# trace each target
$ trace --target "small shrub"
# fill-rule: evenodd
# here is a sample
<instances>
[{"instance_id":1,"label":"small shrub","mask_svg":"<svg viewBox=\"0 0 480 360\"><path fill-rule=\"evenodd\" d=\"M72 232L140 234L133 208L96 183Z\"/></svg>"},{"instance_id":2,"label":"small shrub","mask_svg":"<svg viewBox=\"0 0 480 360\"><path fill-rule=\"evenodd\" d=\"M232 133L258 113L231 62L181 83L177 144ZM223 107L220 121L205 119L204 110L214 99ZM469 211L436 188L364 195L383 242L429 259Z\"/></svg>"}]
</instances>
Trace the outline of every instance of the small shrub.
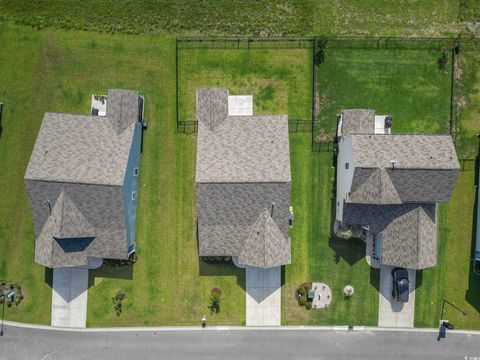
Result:
<instances>
[{"instance_id":1,"label":"small shrub","mask_svg":"<svg viewBox=\"0 0 480 360\"><path fill-rule=\"evenodd\" d=\"M216 294L218 294L220 297L222 293L220 289L218 288L212 288L211 291L211 295Z\"/></svg>"},{"instance_id":2,"label":"small shrub","mask_svg":"<svg viewBox=\"0 0 480 360\"><path fill-rule=\"evenodd\" d=\"M112 299L114 305L114 309L117 316L119 316L122 312L123 309L122 302L125 299L126 295L124 291L122 290L118 290L114 297Z\"/></svg>"},{"instance_id":3,"label":"small shrub","mask_svg":"<svg viewBox=\"0 0 480 360\"><path fill-rule=\"evenodd\" d=\"M309 310L312 308L312 302L306 302L305 307L308 311Z\"/></svg>"},{"instance_id":4,"label":"small shrub","mask_svg":"<svg viewBox=\"0 0 480 360\"><path fill-rule=\"evenodd\" d=\"M310 282L305 282L298 287L295 293L296 298L299 305L302 306L306 306L307 302L307 297L308 291L312 289L312 283Z\"/></svg>"},{"instance_id":5,"label":"small shrub","mask_svg":"<svg viewBox=\"0 0 480 360\"><path fill-rule=\"evenodd\" d=\"M220 312L221 292L221 290L217 288L213 288L211 291L210 302L209 309L211 314L218 313Z\"/></svg>"},{"instance_id":6,"label":"small shrub","mask_svg":"<svg viewBox=\"0 0 480 360\"><path fill-rule=\"evenodd\" d=\"M446 66L448 62L448 59L447 54L445 50L442 50L442 53L438 60L438 65L440 70L445 70Z\"/></svg>"}]
</instances>

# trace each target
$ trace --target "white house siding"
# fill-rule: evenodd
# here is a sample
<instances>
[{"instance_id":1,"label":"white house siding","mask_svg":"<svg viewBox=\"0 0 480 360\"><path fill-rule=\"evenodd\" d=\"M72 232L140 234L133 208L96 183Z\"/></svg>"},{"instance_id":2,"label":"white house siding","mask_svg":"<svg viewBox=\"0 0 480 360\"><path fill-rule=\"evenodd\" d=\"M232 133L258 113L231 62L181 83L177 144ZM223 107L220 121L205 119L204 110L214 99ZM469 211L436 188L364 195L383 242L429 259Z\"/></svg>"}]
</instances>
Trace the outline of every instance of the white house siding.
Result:
<instances>
[{"instance_id":1,"label":"white house siding","mask_svg":"<svg viewBox=\"0 0 480 360\"><path fill-rule=\"evenodd\" d=\"M342 220L343 212L343 205L345 197L350 191L355 167L352 148L352 141L350 136L347 136L340 138L338 145L339 150L337 160L337 178L336 185L337 183L336 196L336 219L340 221ZM345 163L349 163L349 169L345 168Z\"/></svg>"}]
</instances>

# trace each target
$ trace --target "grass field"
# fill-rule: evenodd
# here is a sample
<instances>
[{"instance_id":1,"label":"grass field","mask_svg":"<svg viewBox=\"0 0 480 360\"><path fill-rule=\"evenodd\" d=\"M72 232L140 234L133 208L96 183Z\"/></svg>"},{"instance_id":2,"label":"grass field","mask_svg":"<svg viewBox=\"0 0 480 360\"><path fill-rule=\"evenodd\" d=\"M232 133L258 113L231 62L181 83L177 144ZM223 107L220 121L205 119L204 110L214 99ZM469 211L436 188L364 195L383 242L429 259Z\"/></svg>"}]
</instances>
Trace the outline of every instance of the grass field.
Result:
<instances>
[{"instance_id":1,"label":"grass field","mask_svg":"<svg viewBox=\"0 0 480 360\"><path fill-rule=\"evenodd\" d=\"M3 195L0 207L0 278L19 282L25 289L26 299L20 307L6 309L6 319L49 324L51 289L48 284L52 273L33 263L34 235L23 182L23 177L44 111L88 113L91 93L104 93L110 88L133 88L145 93L146 100L146 119L148 123L141 163L137 240L139 260L133 267L113 268L105 267L91 273L91 287L89 291L88 326L163 325L197 324L207 309L210 288L219 286L224 294L220 314L207 316L209 324L243 325L245 317L244 271L231 266L207 265L198 260L195 227L194 181L195 135L175 134L175 39L144 36L111 35L88 32L37 30L0 22L0 68L9 70L0 72L0 100L5 103L0 139L0 185ZM285 266L282 293L282 318L284 324L376 324L378 307L378 272L370 269L364 259L364 244L331 237L333 168L331 153L311 153L310 134L291 134L292 202L295 212L295 223L292 229L292 265ZM333 132L336 112L345 107L369 107L394 116L393 132L446 132L449 110L450 73L437 67L439 53L423 51L328 50L325 61L319 68L320 126L326 132ZM202 86L225 86L234 94L254 94L256 114L287 113L290 118L309 119L311 90L311 53L307 50L257 50L251 51L189 50L180 52L180 114L183 119L194 119L195 88ZM422 285L417 289L416 326L434 326L440 312L442 297L464 308L469 316L457 318L451 308L446 313L459 328L479 328L479 281L469 271L474 201L473 172L463 172L460 176L452 201L441 208L440 217L438 267L422 272ZM469 140L465 153L475 150L473 134L478 123L478 68L473 62L478 58L471 54L462 58L463 96L459 125ZM334 301L326 311L307 311L297 305L293 297L296 286L305 281L324 281L332 287ZM120 288L127 293L122 315L115 316L112 298ZM351 300L344 300L341 290L348 283L357 289Z\"/></svg>"},{"instance_id":2,"label":"grass field","mask_svg":"<svg viewBox=\"0 0 480 360\"><path fill-rule=\"evenodd\" d=\"M456 75L459 80L458 84L461 89L458 89L459 95L457 102L459 115L457 121L458 132L457 137L457 150L459 157L468 158L475 158L478 151L479 139L477 135L480 131L480 52L461 52L459 59L459 70Z\"/></svg>"},{"instance_id":3,"label":"grass field","mask_svg":"<svg viewBox=\"0 0 480 360\"><path fill-rule=\"evenodd\" d=\"M92 281L95 285L89 289L88 326L197 324L204 313L208 313L208 296L212 287L219 287L224 291L221 314L209 317L209 324L241 324L244 320L244 274L231 267L214 267L199 263L195 236L193 175L194 171L195 137L175 134L175 45L173 40L147 37L118 36L46 30L41 32L0 23L0 68L10 70L0 72L0 98L5 104L0 143L0 185L3 194L0 206L0 277L18 281L25 289L26 299L20 307L6 309L6 319L39 323L49 323L51 290L45 280L45 269L33 263L34 235L23 183L23 176L44 112L52 111L88 114L91 93L104 93L110 88L130 88L144 92L146 99L146 118L149 124L141 161L137 242L139 259L132 272L125 268L118 271L105 268L92 273ZM121 316L115 316L111 298L119 288L125 290L127 295Z\"/></svg>"},{"instance_id":4,"label":"grass field","mask_svg":"<svg viewBox=\"0 0 480 360\"><path fill-rule=\"evenodd\" d=\"M282 320L284 324L376 324L378 297L375 288L378 283L378 274L371 271L364 260L365 248L363 243L354 243L332 238L330 234L332 195L331 191L333 176L332 153L311 153L311 134L290 134L292 177L292 203L295 213L295 223L290 233L292 240L292 264L284 268L284 285L282 289ZM181 119L195 119L195 88L202 86L223 86L229 88L233 94L254 94L254 113L261 114L288 113L289 118L308 119L311 105L311 53L306 50L189 50L180 52L180 109ZM307 311L299 306L294 298L294 292L297 286L306 281L323 281L331 286L333 293L333 304L325 311ZM343 300L342 289L346 284L354 284L357 295L350 300Z\"/></svg>"},{"instance_id":5,"label":"grass field","mask_svg":"<svg viewBox=\"0 0 480 360\"><path fill-rule=\"evenodd\" d=\"M480 325L480 277L474 274L472 270L472 261L474 250L474 234L475 194L475 171L466 171L460 173L455 190L448 205L442 205L440 209L438 263L436 267L421 272L421 286L417 289L416 296L415 327L437 327L441 316L443 298L466 312L466 316L448 304L445 304L443 319L447 319L458 328L467 329L478 329Z\"/></svg>"},{"instance_id":6,"label":"grass field","mask_svg":"<svg viewBox=\"0 0 480 360\"><path fill-rule=\"evenodd\" d=\"M11 1L0 0L0 18L35 27L55 26L60 28L149 34L154 33L170 35L202 34L207 35L251 35L274 36L318 34L329 35L431 36L441 36L457 34L464 29L464 21L474 22L478 18L480 11L474 0L461 1L461 7L458 0L445 0L441 2L434 0L393 2L389 0L331 0L327 1L305 0L273 0L265 1L247 0L185 1L151 0L141 1L87 0L80 2L73 0L41 0L33 2L26 0Z\"/></svg>"},{"instance_id":7,"label":"grass field","mask_svg":"<svg viewBox=\"0 0 480 360\"><path fill-rule=\"evenodd\" d=\"M391 114L393 118L393 133L448 133L449 129L448 124L450 113L451 64L447 64L443 70L438 65L439 51L411 50L367 50L327 49L324 62L319 66L318 75L319 112L318 117L318 131L322 133L335 133L336 115L342 108L373 108L377 114Z\"/></svg>"}]
</instances>

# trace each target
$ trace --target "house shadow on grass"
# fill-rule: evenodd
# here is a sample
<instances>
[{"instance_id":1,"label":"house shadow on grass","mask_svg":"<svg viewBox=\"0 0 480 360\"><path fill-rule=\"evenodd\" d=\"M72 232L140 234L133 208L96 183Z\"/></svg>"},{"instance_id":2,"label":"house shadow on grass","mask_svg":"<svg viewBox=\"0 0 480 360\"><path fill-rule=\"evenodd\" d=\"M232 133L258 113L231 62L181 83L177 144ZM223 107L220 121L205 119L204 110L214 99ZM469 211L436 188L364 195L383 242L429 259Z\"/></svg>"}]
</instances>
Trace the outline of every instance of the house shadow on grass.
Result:
<instances>
[{"instance_id":1,"label":"house shadow on grass","mask_svg":"<svg viewBox=\"0 0 480 360\"><path fill-rule=\"evenodd\" d=\"M366 248L366 244L360 239L345 239L339 238L332 234L329 239L329 246L335 253L335 261L337 264L340 258L344 259L349 265L353 265L365 257Z\"/></svg>"},{"instance_id":2,"label":"house shadow on grass","mask_svg":"<svg viewBox=\"0 0 480 360\"><path fill-rule=\"evenodd\" d=\"M134 266L136 265L128 264L130 265L115 266L107 265L103 265L97 269L89 270L89 281L88 286L89 288L95 284L95 278L106 278L113 279L132 280L133 276Z\"/></svg>"},{"instance_id":3,"label":"house shadow on grass","mask_svg":"<svg viewBox=\"0 0 480 360\"><path fill-rule=\"evenodd\" d=\"M245 269L238 268L233 264L211 264L206 262L199 258L199 276L236 276L236 281L238 285L242 287L243 290L246 290L245 279Z\"/></svg>"},{"instance_id":4,"label":"house shadow on grass","mask_svg":"<svg viewBox=\"0 0 480 360\"><path fill-rule=\"evenodd\" d=\"M116 279L133 280L133 271L134 265L125 265L116 267L107 265L103 265L97 269L93 269L89 270L88 279L88 288L92 287L95 282L95 278L105 278ZM45 267L44 282L51 288L53 288L53 269Z\"/></svg>"}]
</instances>

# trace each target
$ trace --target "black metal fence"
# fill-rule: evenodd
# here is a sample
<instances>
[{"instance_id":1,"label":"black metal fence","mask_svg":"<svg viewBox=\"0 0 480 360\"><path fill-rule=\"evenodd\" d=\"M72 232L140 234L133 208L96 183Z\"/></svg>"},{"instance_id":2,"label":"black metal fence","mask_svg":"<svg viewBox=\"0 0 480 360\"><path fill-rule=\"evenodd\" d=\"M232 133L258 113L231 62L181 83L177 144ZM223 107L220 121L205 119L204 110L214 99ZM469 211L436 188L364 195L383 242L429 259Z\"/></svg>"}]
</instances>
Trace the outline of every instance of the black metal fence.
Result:
<instances>
[{"instance_id":1,"label":"black metal fence","mask_svg":"<svg viewBox=\"0 0 480 360\"><path fill-rule=\"evenodd\" d=\"M478 165L478 158L473 158L471 159L459 159L460 166L460 170L463 171L474 171L477 169Z\"/></svg>"},{"instance_id":2,"label":"black metal fence","mask_svg":"<svg viewBox=\"0 0 480 360\"><path fill-rule=\"evenodd\" d=\"M459 36L454 38L427 38L375 37L371 36L363 37L339 37L309 36L305 37L280 38L264 37L177 37L176 42L176 106L177 132L186 133L193 133L197 131L197 121L184 120L180 119L179 110L180 103L179 94L179 52L184 50L205 49L249 50L260 49L312 49L312 77L311 120L289 120L289 133L306 132L312 132L312 151L333 151L334 147L333 143L325 142L319 142L315 133L318 110L317 97L317 70L325 49L362 49L393 50L397 49L408 50L439 50L450 53L452 66L450 126L450 133L455 141L456 133L456 125L458 90L458 80L455 75L457 71L459 51L480 51L480 38L463 38Z\"/></svg>"},{"instance_id":3,"label":"black metal fence","mask_svg":"<svg viewBox=\"0 0 480 360\"><path fill-rule=\"evenodd\" d=\"M263 49L310 49L313 37L300 37L284 38L262 37L177 37L178 50L193 49L225 49L240 50Z\"/></svg>"},{"instance_id":4,"label":"black metal fence","mask_svg":"<svg viewBox=\"0 0 480 360\"><path fill-rule=\"evenodd\" d=\"M335 146L336 146L334 141L321 142L317 141L312 141L312 151L317 152L334 152Z\"/></svg>"},{"instance_id":5,"label":"black metal fence","mask_svg":"<svg viewBox=\"0 0 480 360\"><path fill-rule=\"evenodd\" d=\"M287 38L281 37L220 37L177 37L177 45L179 50L192 49L233 49L240 50L263 49L308 49L312 48L312 42L322 38L325 43L327 48L366 49L386 49L435 50L460 46L465 50L480 50L480 39L472 37L470 38L453 37L449 38L424 38L402 37L382 36L346 37L313 36L299 37L291 37Z\"/></svg>"},{"instance_id":6,"label":"black metal fence","mask_svg":"<svg viewBox=\"0 0 480 360\"><path fill-rule=\"evenodd\" d=\"M308 133L312 131L312 121L310 120L299 120L289 119L288 123L289 129L289 133Z\"/></svg>"}]
</instances>

